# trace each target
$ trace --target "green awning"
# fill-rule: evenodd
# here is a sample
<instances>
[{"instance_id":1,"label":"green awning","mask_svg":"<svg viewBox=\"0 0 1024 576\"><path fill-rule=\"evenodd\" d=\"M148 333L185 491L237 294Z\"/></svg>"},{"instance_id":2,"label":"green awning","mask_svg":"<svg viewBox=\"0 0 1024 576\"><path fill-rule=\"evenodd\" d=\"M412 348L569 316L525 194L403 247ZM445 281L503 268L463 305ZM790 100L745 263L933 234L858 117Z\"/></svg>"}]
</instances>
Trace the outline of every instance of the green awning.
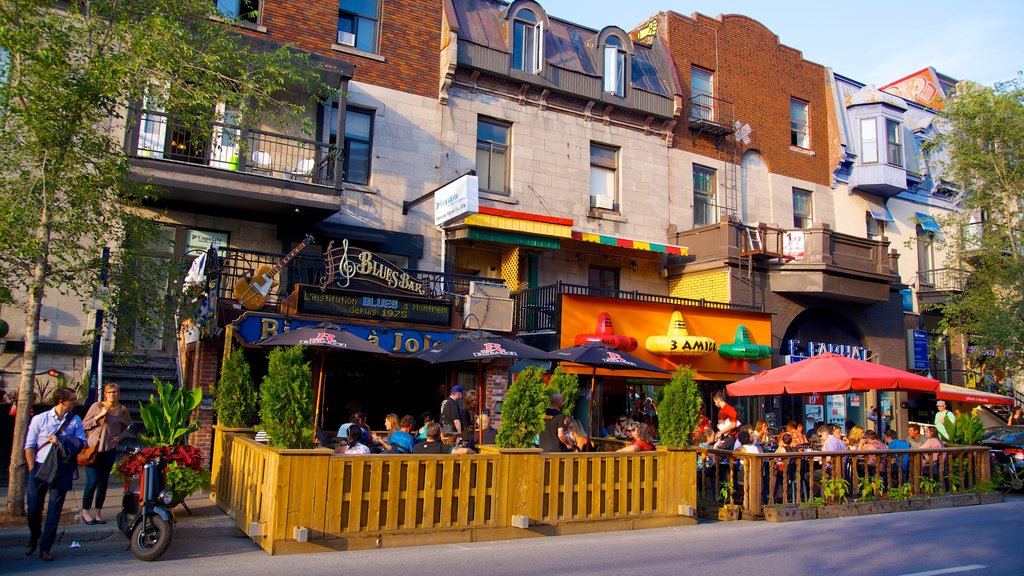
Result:
<instances>
[{"instance_id":1,"label":"green awning","mask_svg":"<svg viewBox=\"0 0 1024 576\"><path fill-rule=\"evenodd\" d=\"M556 250L561 248L560 242L558 238L545 237L483 228L474 228L472 227L467 229L467 233L466 238L470 239L523 246L535 248Z\"/></svg>"}]
</instances>

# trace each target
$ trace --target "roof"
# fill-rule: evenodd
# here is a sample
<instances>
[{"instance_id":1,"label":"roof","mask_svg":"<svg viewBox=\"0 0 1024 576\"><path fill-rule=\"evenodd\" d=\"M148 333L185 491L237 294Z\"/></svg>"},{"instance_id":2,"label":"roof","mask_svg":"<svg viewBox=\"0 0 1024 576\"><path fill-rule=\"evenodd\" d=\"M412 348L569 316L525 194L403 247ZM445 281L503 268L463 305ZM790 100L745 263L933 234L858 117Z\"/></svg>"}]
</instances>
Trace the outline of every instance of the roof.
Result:
<instances>
[{"instance_id":1,"label":"roof","mask_svg":"<svg viewBox=\"0 0 1024 576\"><path fill-rule=\"evenodd\" d=\"M547 26L545 32L544 58L547 64L558 68L598 77L601 66L596 60L600 55L597 42L601 32L547 15ZM511 4L498 0L449 0L447 4L454 13L449 18L452 28L457 30L460 39L498 51L509 52L506 40L506 14ZM667 55L657 47L634 43L631 52L631 87L670 98L674 96L674 85L670 79L661 75L658 70L670 71L674 68L666 61Z\"/></svg>"}]
</instances>

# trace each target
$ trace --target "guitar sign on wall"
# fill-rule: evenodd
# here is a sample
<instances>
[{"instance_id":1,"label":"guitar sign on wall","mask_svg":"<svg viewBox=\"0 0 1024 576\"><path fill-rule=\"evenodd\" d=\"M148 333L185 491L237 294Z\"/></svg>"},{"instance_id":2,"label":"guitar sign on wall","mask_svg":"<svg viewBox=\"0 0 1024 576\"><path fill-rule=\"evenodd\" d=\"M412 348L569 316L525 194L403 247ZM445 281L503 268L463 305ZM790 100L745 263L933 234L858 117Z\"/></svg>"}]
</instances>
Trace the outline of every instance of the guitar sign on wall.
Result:
<instances>
[{"instance_id":1,"label":"guitar sign on wall","mask_svg":"<svg viewBox=\"0 0 1024 576\"><path fill-rule=\"evenodd\" d=\"M239 279L234 286L233 293L234 298L245 308L249 310L259 310L263 308L277 276L281 269L309 244L314 243L314 238L310 235L306 235L305 239L275 265L261 265L251 277Z\"/></svg>"}]
</instances>

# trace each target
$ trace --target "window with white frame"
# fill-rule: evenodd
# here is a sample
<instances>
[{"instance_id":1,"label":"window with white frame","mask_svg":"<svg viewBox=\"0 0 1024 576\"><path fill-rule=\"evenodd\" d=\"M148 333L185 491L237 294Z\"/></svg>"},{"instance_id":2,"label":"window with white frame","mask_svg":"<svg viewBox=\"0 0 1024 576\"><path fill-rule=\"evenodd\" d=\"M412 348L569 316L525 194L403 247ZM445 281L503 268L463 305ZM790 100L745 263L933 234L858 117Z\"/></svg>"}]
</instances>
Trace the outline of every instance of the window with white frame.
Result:
<instances>
[{"instance_id":1,"label":"window with white frame","mask_svg":"<svg viewBox=\"0 0 1024 576\"><path fill-rule=\"evenodd\" d=\"M810 191L797 188L792 189L793 200L794 227L800 229L811 228L813 224L813 211L812 194Z\"/></svg>"},{"instance_id":2,"label":"window with white frame","mask_svg":"<svg viewBox=\"0 0 1024 576\"><path fill-rule=\"evenodd\" d=\"M611 210L618 210L617 183L617 165L618 149L612 147L591 142L590 151L590 207Z\"/></svg>"},{"instance_id":3,"label":"window with white frame","mask_svg":"<svg viewBox=\"0 0 1024 576\"><path fill-rule=\"evenodd\" d=\"M903 151L902 124L892 119L886 119L886 139L887 161L888 164L901 167L904 165Z\"/></svg>"},{"instance_id":4,"label":"window with white frame","mask_svg":"<svg viewBox=\"0 0 1024 576\"><path fill-rule=\"evenodd\" d=\"M706 226L717 222L716 190L716 170L703 166L693 165L693 182L694 194L693 198L694 220L694 226Z\"/></svg>"},{"instance_id":5,"label":"window with white frame","mask_svg":"<svg viewBox=\"0 0 1024 576\"><path fill-rule=\"evenodd\" d=\"M512 26L512 68L531 73L539 73L542 68L544 49L543 23L532 10L523 9L518 11L515 15Z\"/></svg>"},{"instance_id":6,"label":"window with white frame","mask_svg":"<svg viewBox=\"0 0 1024 576\"><path fill-rule=\"evenodd\" d=\"M621 97L625 96L626 68L626 53L619 38L615 36L608 36L605 41L604 50L604 66L603 91Z\"/></svg>"},{"instance_id":7,"label":"window with white frame","mask_svg":"<svg viewBox=\"0 0 1024 576\"><path fill-rule=\"evenodd\" d=\"M791 145L799 148L810 149L809 126L808 102L795 98L791 98L790 113L791 135Z\"/></svg>"},{"instance_id":8,"label":"window with white frame","mask_svg":"<svg viewBox=\"0 0 1024 576\"><path fill-rule=\"evenodd\" d=\"M476 160L476 169L480 190L501 194L509 194L509 138L510 126L504 122L483 118L478 118Z\"/></svg>"},{"instance_id":9,"label":"window with white frame","mask_svg":"<svg viewBox=\"0 0 1024 576\"><path fill-rule=\"evenodd\" d=\"M880 241L885 235L885 221L875 218L873 214L868 210L866 213L866 219L867 239L875 241Z\"/></svg>"},{"instance_id":10,"label":"window with white frame","mask_svg":"<svg viewBox=\"0 0 1024 576\"><path fill-rule=\"evenodd\" d=\"M691 66L691 103L690 118L695 119L709 121L714 121L714 95L713 72L696 66Z\"/></svg>"},{"instance_id":11,"label":"window with white frame","mask_svg":"<svg viewBox=\"0 0 1024 576\"><path fill-rule=\"evenodd\" d=\"M916 242L918 265L919 286L935 286L934 251L935 233L926 229L919 223L916 227Z\"/></svg>"},{"instance_id":12,"label":"window with white frame","mask_svg":"<svg viewBox=\"0 0 1024 576\"><path fill-rule=\"evenodd\" d=\"M861 149L861 163L864 164L878 162L878 139L876 118L861 118L860 123Z\"/></svg>"},{"instance_id":13,"label":"window with white frame","mask_svg":"<svg viewBox=\"0 0 1024 576\"><path fill-rule=\"evenodd\" d=\"M364 52L373 53L377 52L380 13L380 0L339 0L337 43L341 45L353 47Z\"/></svg>"},{"instance_id":14,"label":"window with white frame","mask_svg":"<svg viewBox=\"0 0 1024 576\"><path fill-rule=\"evenodd\" d=\"M226 18L239 20L255 24L259 24L260 16L261 0L216 0L217 11Z\"/></svg>"}]
</instances>

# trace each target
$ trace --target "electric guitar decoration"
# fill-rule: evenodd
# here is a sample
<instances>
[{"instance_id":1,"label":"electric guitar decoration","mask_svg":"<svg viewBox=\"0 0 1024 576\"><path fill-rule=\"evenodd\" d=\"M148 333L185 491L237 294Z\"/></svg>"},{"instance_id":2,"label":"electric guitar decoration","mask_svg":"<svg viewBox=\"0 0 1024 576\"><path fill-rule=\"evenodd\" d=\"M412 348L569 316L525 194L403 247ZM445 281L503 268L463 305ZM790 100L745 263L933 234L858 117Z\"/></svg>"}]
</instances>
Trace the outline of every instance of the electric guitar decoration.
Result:
<instances>
[{"instance_id":1,"label":"electric guitar decoration","mask_svg":"<svg viewBox=\"0 0 1024 576\"><path fill-rule=\"evenodd\" d=\"M309 244L314 243L314 238L307 234L304 240L274 266L266 265L260 266L252 276L240 279L234 284L233 296L244 308L255 311L262 309L265 304L277 276L281 269Z\"/></svg>"}]
</instances>

